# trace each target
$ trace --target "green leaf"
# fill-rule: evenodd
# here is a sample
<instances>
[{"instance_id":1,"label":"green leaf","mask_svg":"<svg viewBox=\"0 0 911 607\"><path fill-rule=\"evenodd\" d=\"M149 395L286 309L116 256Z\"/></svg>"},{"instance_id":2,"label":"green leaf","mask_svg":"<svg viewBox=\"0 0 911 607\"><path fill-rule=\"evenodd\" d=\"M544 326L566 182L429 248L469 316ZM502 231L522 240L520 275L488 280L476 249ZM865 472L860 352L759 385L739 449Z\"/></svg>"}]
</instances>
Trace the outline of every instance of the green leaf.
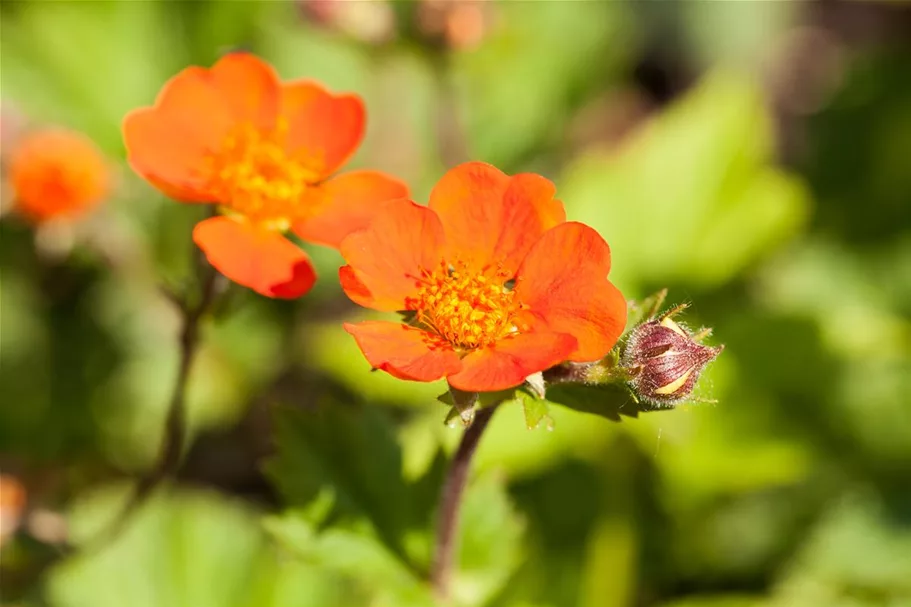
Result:
<instances>
[{"instance_id":1,"label":"green leaf","mask_svg":"<svg viewBox=\"0 0 911 607\"><path fill-rule=\"evenodd\" d=\"M350 403L350 396L328 394L306 409L282 408L277 416L278 454L267 464L267 472L293 508L284 514L266 521L269 532L306 562L329 569L370 595L372 604L425 605L429 599L427 578L431 563L436 526L434 516L448 462L439 451L422 476L411 482L404 480L401 454L392 432L380 409ZM522 526L510 505L504 483L486 478L469 484L464 497L460 531L460 569L457 585L468 605L480 605L503 585L516 565Z\"/></svg>"},{"instance_id":2,"label":"green leaf","mask_svg":"<svg viewBox=\"0 0 911 607\"><path fill-rule=\"evenodd\" d=\"M554 430L554 422L549 413L548 402L544 399L537 398L523 391L518 391L517 396L522 402L526 423L526 427L530 430L536 429L543 422L548 430Z\"/></svg>"},{"instance_id":3,"label":"green leaf","mask_svg":"<svg viewBox=\"0 0 911 607\"><path fill-rule=\"evenodd\" d=\"M911 597L911 530L895 516L906 504L886 504L869 495L853 495L837 504L824 516L806 544L799 552L773 595L781 605L826 605L868 607L880 605L905 605Z\"/></svg>"},{"instance_id":4,"label":"green leaf","mask_svg":"<svg viewBox=\"0 0 911 607\"><path fill-rule=\"evenodd\" d=\"M727 595L718 596L714 595L689 597L681 600L675 600L668 603L663 603L661 607L768 607L769 603L766 599L758 597L749 596Z\"/></svg>"},{"instance_id":5,"label":"green leaf","mask_svg":"<svg viewBox=\"0 0 911 607\"><path fill-rule=\"evenodd\" d=\"M695 89L629 139L620 150L597 151L581 158L570 168L561 185L562 199L566 201L569 213L597 229L611 245L612 255L619 261L612 270L612 281L625 286L679 282L709 286L727 282L746 266L795 233L806 216L808 195L802 183L793 175L773 166L772 126L759 86L745 77L719 71L706 77Z\"/></svg>"},{"instance_id":6,"label":"green leaf","mask_svg":"<svg viewBox=\"0 0 911 607\"><path fill-rule=\"evenodd\" d=\"M554 430L554 421L549 413L548 401L538 397L525 388L518 388L513 391L512 397L502 403L503 406L518 405L522 406L527 430L533 430L539 427L543 421L548 430Z\"/></svg>"},{"instance_id":7,"label":"green leaf","mask_svg":"<svg viewBox=\"0 0 911 607\"><path fill-rule=\"evenodd\" d=\"M309 519L309 513L291 511L281 516L270 517L265 520L266 530L287 550L307 563L333 571L358 585L358 592L369 598L364 603L384 605L420 606L433 605L429 586L394 554L387 549L368 524L356 524L352 528L332 527L320 530Z\"/></svg>"},{"instance_id":8,"label":"green leaf","mask_svg":"<svg viewBox=\"0 0 911 607\"><path fill-rule=\"evenodd\" d=\"M597 415L616 422L621 421L621 415L635 418L642 412L655 409L650 405L638 400L626 385L614 383L595 385L565 383L548 386L547 401L552 404L559 405L578 411Z\"/></svg>"},{"instance_id":9,"label":"green leaf","mask_svg":"<svg viewBox=\"0 0 911 607\"><path fill-rule=\"evenodd\" d=\"M368 520L393 552L403 555L403 538L405 531L419 516L403 498L410 491L402 476L402 461L393 430L377 409L349 404L340 396L327 395L310 407L297 409L281 408L276 419L278 449L277 456L266 465L267 472L289 505L300 508L310 506L328 491L332 497L330 520L353 521Z\"/></svg>"},{"instance_id":10,"label":"green leaf","mask_svg":"<svg viewBox=\"0 0 911 607\"><path fill-rule=\"evenodd\" d=\"M522 538L525 522L511 504L503 478L498 475L490 474L473 480L464 497L459 528L458 570L453 577L453 594L463 605L482 605L504 586L522 559Z\"/></svg>"},{"instance_id":11,"label":"green leaf","mask_svg":"<svg viewBox=\"0 0 911 607\"><path fill-rule=\"evenodd\" d=\"M630 11L623 3L577 3L570 9L558 2L507 3L496 5L500 26L491 30L485 43L474 52L454 55L454 79L473 158L483 158L505 169L543 142L563 138L572 107L585 98L584 92L592 91L624 69L635 46L635 29L629 27ZM592 78L592 65L597 65L598 78Z\"/></svg>"},{"instance_id":12,"label":"green leaf","mask_svg":"<svg viewBox=\"0 0 911 607\"><path fill-rule=\"evenodd\" d=\"M164 4L155 2L99 3L54 2L41 4L27 3L17 6L15 18L4 18L0 26L4 67L3 80L4 98L18 102L36 119L56 122L85 131L109 152L119 152L122 148L120 126L123 116L133 108L152 103L159 87L188 60L180 30L171 26Z\"/></svg>"},{"instance_id":13,"label":"green leaf","mask_svg":"<svg viewBox=\"0 0 911 607\"><path fill-rule=\"evenodd\" d=\"M333 607L357 603L357 596L330 572L281 559L261 531L256 512L249 507L207 492L187 491L166 491L147 503L123 533L99 551L76 556L55 567L47 576L47 592L53 607L156 607L190 605L194 607L282 607L304 604L316 607ZM67 521L77 539L91 538L117 512L125 496L122 490L108 489L82 496Z\"/></svg>"}]
</instances>

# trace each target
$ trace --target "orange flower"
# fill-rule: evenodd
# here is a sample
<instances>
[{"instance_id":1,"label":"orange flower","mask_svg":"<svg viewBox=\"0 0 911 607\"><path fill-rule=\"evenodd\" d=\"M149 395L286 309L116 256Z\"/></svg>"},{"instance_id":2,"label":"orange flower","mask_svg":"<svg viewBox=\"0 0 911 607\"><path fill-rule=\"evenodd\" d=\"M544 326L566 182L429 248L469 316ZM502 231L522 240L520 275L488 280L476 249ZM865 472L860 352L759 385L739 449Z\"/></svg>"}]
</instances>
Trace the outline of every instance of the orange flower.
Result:
<instances>
[{"instance_id":1,"label":"orange flower","mask_svg":"<svg viewBox=\"0 0 911 607\"><path fill-rule=\"evenodd\" d=\"M372 366L406 380L433 381L446 377L453 387L470 392L502 390L521 384L527 376L566 360L581 362L604 358L620 336L626 321L626 303L620 292L606 279L611 265L608 245L593 229L580 223L566 222L562 203L554 198L555 186L537 174L506 175L492 166L478 162L464 164L448 172L432 191L428 208L403 199L388 204L367 229L346 237L340 249L348 264L340 270L341 283L349 298L363 306L382 311L405 311L410 323L371 321L345 325Z\"/></svg>"},{"instance_id":2,"label":"orange flower","mask_svg":"<svg viewBox=\"0 0 911 607\"><path fill-rule=\"evenodd\" d=\"M73 218L91 209L102 200L107 193L110 185L109 169L101 153L91 140L81 134L61 129L47 129L25 134L16 144L11 154L9 164L9 175L15 194L15 207L34 221L40 222L59 217Z\"/></svg>"},{"instance_id":3,"label":"orange flower","mask_svg":"<svg viewBox=\"0 0 911 607\"><path fill-rule=\"evenodd\" d=\"M183 202L218 203L223 215L199 222L192 236L214 267L231 279L266 296L292 298L308 292L316 277L307 255L282 235L289 230L306 241L336 247L350 231L364 227L383 201L408 196L405 184L377 171L353 171L327 180L356 150L364 133L365 111L362 101L354 95L333 95L316 83L304 81L280 82L273 68L251 54L237 53L224 56L210 69L188 67L166 84L153 107L136 110L125 117L124 133L130 164L142 176L170 196Z\"/></svg>"}]
</instances>

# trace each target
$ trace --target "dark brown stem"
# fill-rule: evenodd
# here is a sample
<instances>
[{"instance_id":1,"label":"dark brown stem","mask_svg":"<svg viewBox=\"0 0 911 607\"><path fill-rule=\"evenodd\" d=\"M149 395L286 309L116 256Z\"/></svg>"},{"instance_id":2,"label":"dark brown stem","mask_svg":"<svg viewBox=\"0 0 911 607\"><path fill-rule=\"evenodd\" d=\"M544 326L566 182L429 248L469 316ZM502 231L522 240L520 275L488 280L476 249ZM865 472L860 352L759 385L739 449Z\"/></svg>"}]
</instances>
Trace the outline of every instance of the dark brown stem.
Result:
<instances>
[{"instance_id":1,"label":"dark brown stem","mask_svg":"<svg viewBox=\"0 0 911 607\"><path fill-rule=\"evenodd\" d=\"M201 296L195 305L185 302L181 303L183 314L179 341L180 351L178 370L168 409L160 450L155 466L137 482L127 500L113 521L96 536L83 549L84 553L99 549L118 536L131 518L145 503L159 485L176 471L186 436L186 408L185 404L187 387L194 360L198 351L201 319L212 305L218 291L219 275L204 259L200 262L201 286Z\"/></svg>"},{"instance_id":2,"label":"dark brown stem","mask_svg":"<svg viewBox=\"0 0 911 607\"><path fill-rule=\"evenodd\" d=\"M457 534L462 497L473 456L482 435L497 407L493 406L479 409L475 415L473 423L465 430L448 472L441 492L439 504L437 534L433 566L431 574L431 582L435 593L441 601L448 600L449 588L454 558L457 550Z\"/></svg>"}]
</instances>

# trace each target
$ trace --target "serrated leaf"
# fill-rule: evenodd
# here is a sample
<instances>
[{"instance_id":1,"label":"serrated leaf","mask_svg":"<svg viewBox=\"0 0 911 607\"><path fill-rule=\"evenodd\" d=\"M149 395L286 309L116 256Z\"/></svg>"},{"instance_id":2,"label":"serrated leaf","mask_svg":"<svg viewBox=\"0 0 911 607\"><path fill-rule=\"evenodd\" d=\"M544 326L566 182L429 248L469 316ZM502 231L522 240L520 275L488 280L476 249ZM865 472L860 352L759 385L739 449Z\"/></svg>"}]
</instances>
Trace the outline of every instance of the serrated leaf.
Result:
<instances>
[{"instance_id":1,"label":"serrated leaf","mask_svg":"<svg viewBox=\"0 0 911 607\"><path fill-rule=\"evenodd\" d=\"M548 430L554 430L554 422L549 413L548 401L544 399L538 398L523 391L517 391L517 397L522 404L526 422L526 427L530 430L538 428L543 422Z\"/></svg>"}]
</instances>

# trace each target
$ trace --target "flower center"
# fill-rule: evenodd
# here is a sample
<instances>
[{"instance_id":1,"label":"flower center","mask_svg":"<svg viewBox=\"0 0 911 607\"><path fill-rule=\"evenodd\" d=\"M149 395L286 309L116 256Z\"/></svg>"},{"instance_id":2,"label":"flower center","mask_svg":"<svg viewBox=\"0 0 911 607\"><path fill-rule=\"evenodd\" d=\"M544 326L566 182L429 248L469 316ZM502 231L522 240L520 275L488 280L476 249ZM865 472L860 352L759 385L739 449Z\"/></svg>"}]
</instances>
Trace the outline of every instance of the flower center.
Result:
<instances>
[{"instance_id":1,"label":"flower center","mask_svg":"<svg viewBox=\"0 0 911 607\"><path fill-rule=\"evenodd\" d=\"M304 193L309 184L315 183L319 177L315 162L309 162L289 155L284 144L288 129L287 121L280 119L273 131L263 131L248 123L239 124L223 140L219 149L209 157L211 173L210 189L214 197L228 209L242 214L252 221L267 224L280 229L287 229L293 221L306 215L308 210L301 202Z\"/></svg>"},{"instance_id":2,"label":"flower center","mask_svg":"<svg viewBox=\"0 0 911 607\"><path fill-rule=\"evenodd\" d=\"M464 264L450 265L444 261L436 271L426 273L422 280L423 286L410 308L417 312L417 321L433 331L455 348L468 350L491 344L511 333L518 332L515 316L520 307L512 290L505 286L510 277L500 270L492 272L472 272L467 270Z\"/></svg>"}]
</instances>

